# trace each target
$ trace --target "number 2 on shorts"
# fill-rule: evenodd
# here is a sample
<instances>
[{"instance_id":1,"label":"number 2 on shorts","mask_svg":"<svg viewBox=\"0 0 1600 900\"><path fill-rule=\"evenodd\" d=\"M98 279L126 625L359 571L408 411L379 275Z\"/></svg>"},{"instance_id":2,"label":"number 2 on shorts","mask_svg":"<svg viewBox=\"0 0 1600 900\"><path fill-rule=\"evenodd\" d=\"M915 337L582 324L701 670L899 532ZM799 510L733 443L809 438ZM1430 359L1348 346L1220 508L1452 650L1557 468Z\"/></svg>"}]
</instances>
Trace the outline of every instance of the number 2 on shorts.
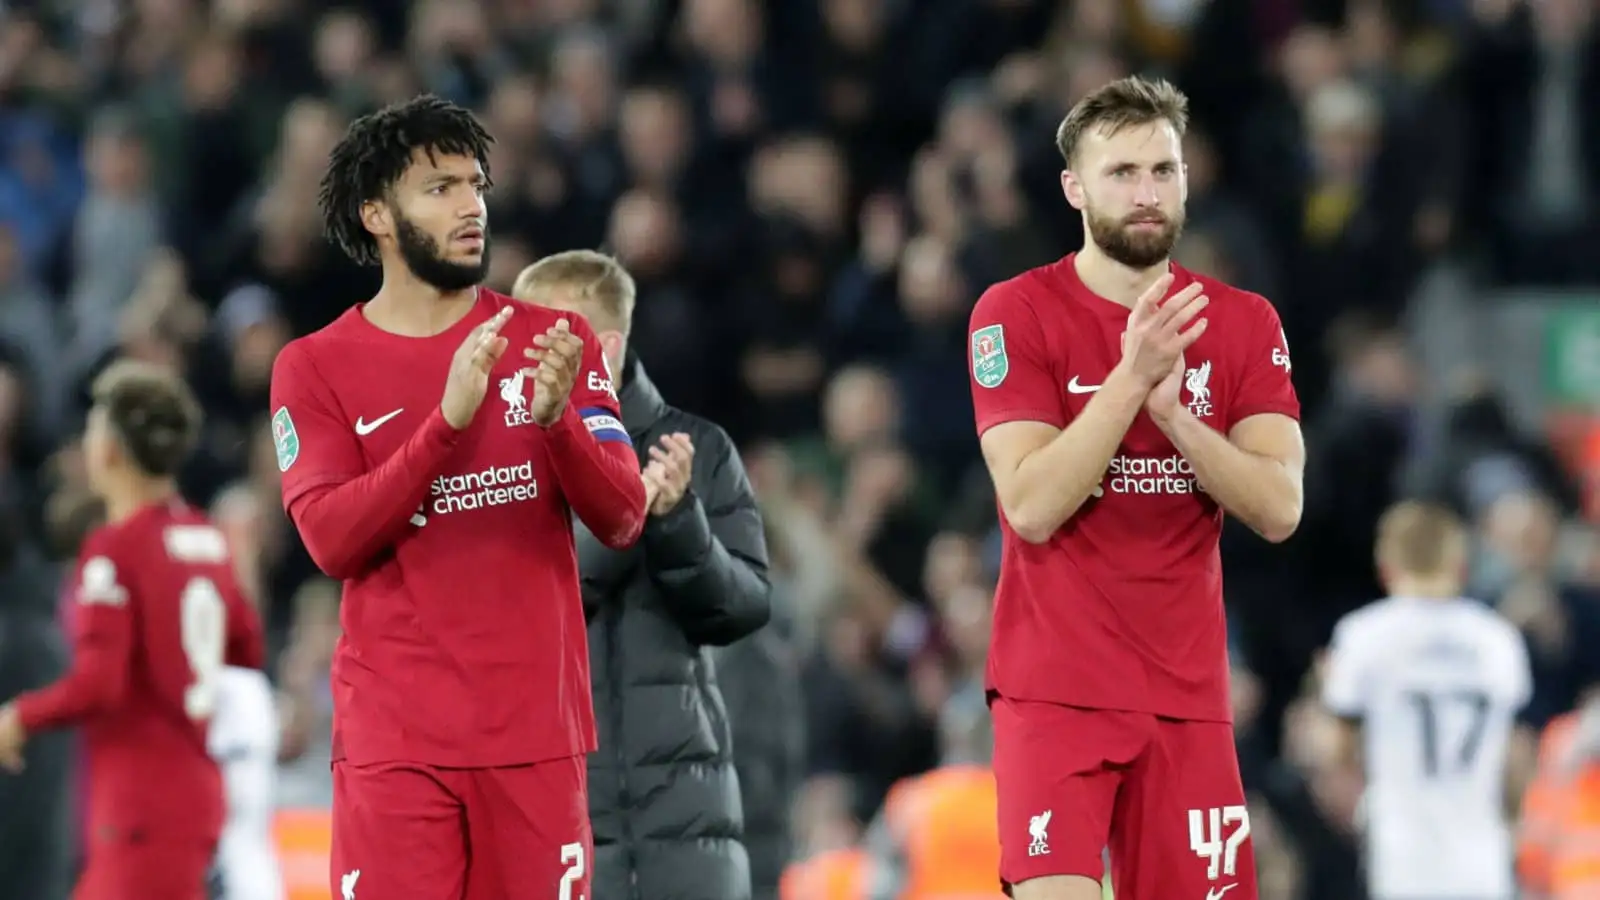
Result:
<instances>
[{"instance_id":1,"label":"number 2 on shorts","mask_svg":"<svg viewBox=\"0 0 1600 900\"><path fill-rule=\"evenodd\" d=\"M567 866L559 885L558 900L584 900L583 896L573 897L574 887L583 877L586 870L584 845L579 842L562 845L560 849L562 864Z\"/></svg>"}]
</instances>

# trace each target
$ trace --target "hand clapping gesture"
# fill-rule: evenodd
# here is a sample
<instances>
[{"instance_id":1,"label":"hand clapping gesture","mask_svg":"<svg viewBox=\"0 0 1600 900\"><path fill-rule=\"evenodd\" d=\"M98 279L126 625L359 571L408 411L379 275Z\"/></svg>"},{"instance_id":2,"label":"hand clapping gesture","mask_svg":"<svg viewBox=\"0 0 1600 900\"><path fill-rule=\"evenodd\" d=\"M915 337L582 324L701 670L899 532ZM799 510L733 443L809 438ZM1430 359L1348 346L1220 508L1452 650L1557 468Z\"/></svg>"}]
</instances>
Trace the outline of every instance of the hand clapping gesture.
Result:
<instances>
[{"instance_id":1,"label":"hand clapping gesture","mask_svg":"<svg viewBox=\"0 0 1600 900\"><path fill-rule=\"evenodd\" d=\"M681 432L662 436L659 445L649 448L651 459L642 472L646 488L648 508L651 515L665 515L677 507L687 492L691 480L694 449L690 436Z\"/></svg>"},{"instance_id":2,"label":"hand clapping gesture","mask_svg":"<svg viewBox=\"0 0 1600 900\"><path fill-rule=\"evenodd\" d=\"M1167 414L1178 405L1185 368L1184 352L1206 331L1207 319L1194 319L1209 303L1200 283L1193 283L1162 303L1162 298L1172 282L1172 274L1159 278L1135 303L1122 339L1123 359L1150 389L1145 409L1156 417Z\"/></svg>"},{"instance_id":3,"label":"hand clapping gesture","mask_svg":"<svg viewBox=\"0 0 1600 900\"><path fill-rule=\"evenodd\" d=\"M553 424L561 417L573 387L581 364L583 341L571 332L569 320L562 317L555 326L534 337L535 347L524 351L525 357L539 364L533 373L535 386L530 412L535 422L543 428Z\"/></svg>"},{"instance_id":4,"label":"hand clapping gesture","mask_svg":"<svg viewBox=\"0 0 1600 900\"><path fill-rule=\"evenodd\" d=\"M472 421L486 394L490 373L506 348L507 340L498 333L512 314L512 306L502 309L492 318L476 327L469 333L452 358L441 404L441 410L447 422L457 430L465 429Z\"/></svg>"}]
</instances>

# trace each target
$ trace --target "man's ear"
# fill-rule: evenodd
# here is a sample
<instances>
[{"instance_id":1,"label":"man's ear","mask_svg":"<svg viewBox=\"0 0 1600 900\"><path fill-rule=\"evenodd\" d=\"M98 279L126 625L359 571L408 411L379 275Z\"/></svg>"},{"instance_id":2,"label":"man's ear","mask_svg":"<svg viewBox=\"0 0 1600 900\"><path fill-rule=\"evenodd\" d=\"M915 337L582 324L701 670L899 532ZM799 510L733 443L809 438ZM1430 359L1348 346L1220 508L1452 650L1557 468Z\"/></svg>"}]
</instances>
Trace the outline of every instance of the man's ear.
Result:
<instances>
[{"instance_id":1,"label":"man's ear","mask_svg":"<svg viewBox=\"0 0 1600 900\"><path fill-rule=\"evenodd\" d=\"M608 330L599 332L597 336L600 342L607 373L612 381L613 391L620 394L623 386L621 380L626 351L626 337L621 331Z\"/></svg>"},{"instance_id":2,"label":"man's ear","mask_svg":"<svg viewBox=\"0 0 1600 900\"><path fill-rule=\"evenodd\" d=\"M360 214L363 225L367 231L375 236L392 236L394 232L394 219L389 206L386 202L375 200L370 200L363 203L360 210Z\"/></svg>"},{"instance_id":3,"label":"man's ear","mask_svg":"<svg viewBox=\"0 0 1600 900\"><path fill-rule=\"evenodd\" d=\"M1070 169L1063 169L1060 175L1060 181L1063 194L1071 207L1076 210L1082 211L1087 203L1083 185L1074 172Z\"/></svg>"}]
</instances>

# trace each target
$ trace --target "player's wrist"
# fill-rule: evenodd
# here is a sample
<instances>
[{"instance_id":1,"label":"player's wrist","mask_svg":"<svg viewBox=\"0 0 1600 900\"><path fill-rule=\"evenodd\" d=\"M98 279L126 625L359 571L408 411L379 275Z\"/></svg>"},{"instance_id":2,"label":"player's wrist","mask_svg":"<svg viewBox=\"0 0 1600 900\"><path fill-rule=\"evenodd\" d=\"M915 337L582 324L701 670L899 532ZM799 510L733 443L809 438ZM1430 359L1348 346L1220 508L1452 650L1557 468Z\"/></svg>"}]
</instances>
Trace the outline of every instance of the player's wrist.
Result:
<instances>
[{"instance_id":1,"label":"player's wrist","mask_svg":"<svg viewBox=\"0 0 1600 900\"><path fill-rule=\"evenodd\" d=\"M1174 431L1185 426L1185 419L1195 419L1188 407L1183 404L1179 403L1164 409L1150 410L1151 419L1163 432L1169 435Z\"/></svg>"},{"instance_id":2,"label":"player's wrist","mask_svg":"<svg viewBox=\"0 0 1600 900\"><path fill-rule=\"evenodd\" d=\"M534 421L537 426L548 430L556 429L567 423L568 418L567 413L571 406L569 402L563 401L559 406L555 407L547 421L535 415Z\"/></svg>"},{"instance_id":3,"label":"player's wrist","mask_svg":"<svg viewBox=\"0 0 1600 900\"><path fill-rule=\"evenodd\" d=\"M1148 382L1124 359L1115 366L1108 375L1099 393L1103 396L1123 401L1142 405L1145 398L1155 386Z\"/></svg>"},{"instance_id":4,"label":"player's wrist","mask_svg":"<svg viewBox=\"0 0 1600 900\"><path fill-rule=\"evenodd\" d=\"M649 506L650 515L655 518L663 518L671 516L685 508L692 489L686 488L675 496L664 493L658 493Z\"/></svg>"},{"instance_id":5,"label":"player's wrist","mask_svg":"<svg viewBox=\"0 0 1600 900\"><path fill-rule=\"evenodd\" d=\"M28 702L28 695L24 695L0 707L0 719L9 719L21 738L25 738L36 729L38 716Z\"/></svg>"},{"instance_id":6,"label":"player's wrist","mask_svg":"<svg viewBox=\"0 0 1600 900\"><path fill-rule=\"evenodd\" d=\"M440 417L449 428L457 432L463 431L471 422L471 416L466 417L465 420L458 424L452 417L451 413L442 402L437 410Z\"/></svg>"}]
</instances>

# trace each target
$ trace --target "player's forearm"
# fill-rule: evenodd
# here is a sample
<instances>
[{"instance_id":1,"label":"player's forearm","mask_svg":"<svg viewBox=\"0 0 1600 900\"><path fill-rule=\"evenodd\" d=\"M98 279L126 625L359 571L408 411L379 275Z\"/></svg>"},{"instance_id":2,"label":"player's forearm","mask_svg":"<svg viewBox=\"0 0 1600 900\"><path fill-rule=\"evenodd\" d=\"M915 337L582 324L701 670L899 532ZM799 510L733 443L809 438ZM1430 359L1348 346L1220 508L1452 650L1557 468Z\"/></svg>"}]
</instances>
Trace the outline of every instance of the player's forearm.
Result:
<instances>
[{"instance_id":1,"label":"player's forearm","mask_svg":"<svg viewBox=\"0 0 1600 900\"><path fill-rule=\"evenodd\" d=\"M569 404L562 416L548 431L550 458L567 501L578 517L604 545L614 549L628 548L638 540L644 524L646 508L644 484L639 474L637 458L629 445L621 442L599 441L591 434L576 410Z\"/></svg>"},{"instance_id":2,"label":"player's forearm","mask_svg":"<svg viewBox=\"0 0 1600 900\"><path fill-rule=\"evenodd\" d=\"M1193 468L1198 485L1230 514L1273 543L1285 541L1298 527L1303 505L1303 484L1298 474L1275 459L1243 450L1182 406L1174 414L1157 420L1158 425Z\"/></svg>"},{"instance_id":3,"label":"player's forearm","mask_svg":"<svg viewBox=\"0 0 1600 900\"><path fill-rule=\"evenodd\" d=\"M430 485L455 448L459 435L437 408L411 438L376 468L351 480L309 489L290 504L289 512L313 561L330 577L342 579L354 576L379 552L399 537L428 495Z\"/></svg>"},{"instance_id":4,"label":"player's forearm","mask_svg":"<svg viewBox=\"0 0 1600 900\"><path fill-rule=\"evenodd\" d=\"M31 733L68 727L116 707L125 693L126 685L125 667L105 658L108 654L80 647L78 658L70 672L55 683L16 698L16 708L24 729Z\"/></svg>"},{"instance_id":5,"label":"player's forearm","mask_svg":"<svg viewBox=\"0 0 1600 900\"><path fill-rule=\"evenodd\" d=\"M1090 400L1076 419L1047 444L1025 457L1010 479L997 479L1002 507L1015 533L1030 543L1045 543L1090 498L1104 477L1111 460L1143 404L1148 391L1134 376L1120 367L1112 371L1099 391Z\"/></svg>"}]
</instances>

